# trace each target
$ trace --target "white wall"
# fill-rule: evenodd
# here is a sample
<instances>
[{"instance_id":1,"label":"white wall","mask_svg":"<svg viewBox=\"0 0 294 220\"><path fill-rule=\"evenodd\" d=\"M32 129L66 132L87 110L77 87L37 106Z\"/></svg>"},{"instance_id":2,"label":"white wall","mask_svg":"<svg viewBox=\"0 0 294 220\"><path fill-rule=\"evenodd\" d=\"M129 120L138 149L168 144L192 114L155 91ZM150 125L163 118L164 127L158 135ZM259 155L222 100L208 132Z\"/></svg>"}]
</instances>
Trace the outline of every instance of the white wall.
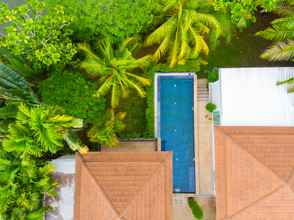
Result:
<instances>
[{"instance_id":1,"label":"white wall","mask_svg":"<svg viewBox=\"0 0 294 220\"><path fill-rule=\"evenodd\" d=\"M294 107L291 95L287 94L287 86L276 86L277 81L288 79L289 77L294 76L294 68L289 67L287 68L224 68L220 69L220 80L212 86L213 100L215 102L219 105L221 113L221 125L234 125L279 126L294 126Z\"/></svg>"}]
</instances>

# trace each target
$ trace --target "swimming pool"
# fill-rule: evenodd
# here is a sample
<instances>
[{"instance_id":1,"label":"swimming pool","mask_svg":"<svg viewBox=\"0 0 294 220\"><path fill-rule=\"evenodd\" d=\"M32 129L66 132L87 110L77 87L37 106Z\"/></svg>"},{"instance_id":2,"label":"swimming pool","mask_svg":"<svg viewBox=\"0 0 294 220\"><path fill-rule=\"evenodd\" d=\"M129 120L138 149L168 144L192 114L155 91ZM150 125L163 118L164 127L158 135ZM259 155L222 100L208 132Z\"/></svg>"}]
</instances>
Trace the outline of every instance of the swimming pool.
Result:
<instances>
[{"instance_id":1,"label":"swimming pool","mask_svg":"<svg viewBox=\"0 0 294 220\"><path fill-rule=\"evenodd\" d=\"M164 73L156 74L155 81L155 108L156 120L155 124L156 128L156 136L160 138L161 142L161 150L166 151L173 151L173 185L174 192L181 193L195 193L195 172L194 125L194 74L190 73L182 73L176 74Z\"/></svg>"}]
</instances>

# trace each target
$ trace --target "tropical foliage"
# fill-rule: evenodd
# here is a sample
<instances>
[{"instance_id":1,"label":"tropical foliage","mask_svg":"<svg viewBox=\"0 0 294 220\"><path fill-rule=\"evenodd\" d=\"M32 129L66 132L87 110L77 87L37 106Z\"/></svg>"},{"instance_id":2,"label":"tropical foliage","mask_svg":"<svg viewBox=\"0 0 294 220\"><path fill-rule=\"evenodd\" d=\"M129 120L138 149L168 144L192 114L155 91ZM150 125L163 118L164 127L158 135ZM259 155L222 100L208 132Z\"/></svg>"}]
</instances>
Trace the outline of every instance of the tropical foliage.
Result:
<instances>
[{"instance_id":1,"label":"tropical foliage","mask_svg":"<svg viewBox=\"0 0 294 220\"><path fill-rule=\"evenodd\" d=\"M105 123L99 126L97 125L91 126L93 127L89 130L88 135L91 141L93 142L97 142L103 145L104 146L113 147L118 145L119 141L118 136L117 138L117 133L124 129L125 125L124 125L123 121L125 117L125 113L121 112L117 113L119 114L115 114L112 110L106 113L106 118Z\"/></svg>"},{"instance_id":2,"label":"tropical foliage","mask_svg":"<svg viewBox=\"0 0 294 220\"><path fill-rule=\"evenodd\" d=\"M257 12L259 8L261 8L263 12L270 12L278 8L279 4L283 2L283 0L246 0L242 1L238 0L214 0L214 6L217 11L220 11L224 13L228 13L231 15L231 19L233 23L235 23L238 28L243 29L249 26L253 23L256 22L256 12Z\"/></svg>"},{"instance_id":3,"label":"tropical foliage","mask_svg":"<svg viewBox=\"0 0 294 220\"><path fill-rule=\"evenodd\" d=\"M213 113L217 108L217 107L214 103L208 102L210 103L207 103L205 107L208 112Z\"/></svg>"},{"instance_id":4,"label":"tropical foliage","mask_svg":"<svg viewBox=\"0 0 294 220\"><path fill-rule=\"evenodd\" d=\"M289 88L287 90L288 92L289 93L294 93L294 77L290 78L286 80L277 82L277 85L285 85Z\"/></svg>"},{"instance_id":5,"label":"tropical foliage","mask_svg":"<svg viewBox=\"0 0 294 220\"><path fill-rule=\"evenodd\" d=\"M42 218L46 209L43 206L43 200L44 196L55 196L55 184L50 175L54 169L41 158L48 153L54 153L63 148L64 139L68 138L69 129L82 127L82 121L73 117L62 114L61 110L53 107L43 106L37 105L33 107L29 107L24 104L20 104L15 121L9 124L8 132L2 142L0 152L0 219L10 219L14 220L21 219L25 220L29 219L34 220L38 220Z\"/></svg>"},{"instance_id":6,"label":"tropical foliage","mask_svg":"<svg viewBox=\"0 0 294 220\"><path fill-rule=\"evenodd\" d=\"M55 189L56 183L50 177L54 169L51 165L41 161L28 158L22 158L15 152L7 152L1 149L0 154L0 219L6 220L41 220L47 208L43 206L43 200L44 196L51 197L56 195Z\"/></svg>"},{"instance_id":7,"label":"tropical foliage","mask_svg":"<svg viewBox=\"0 0 294 220\"><path fill-rule=\"evenodd\" d=\"M89 150L84 143L91 145L117 146L120 138L154 137L154 95L153 80L155 72L197 72L199 77L206 77L210 82L218 79L216 67L207 56L213 52L226 50L220 42L229 42L232 37L237 38L241 36L232 23L241 29L256 21L255 15L257 11L267 12L277 10L283 17L272 22L272 27L258 34L266 39L276 41L271 48L264 53L263 57L272 60L293 60L293 6L292 0L284 0L283 4L278 0L136 0L28 0L23 4L11 8L5 3L0 3L0 27L2 31L0 38L0 220L41 220L47 208L43 202L45 196L54 196L56 183L50 178L54 168L46 162L66 152L67 147L85 154ZM195 218L203 219L203 212L195 200L188 200ZM294 91L292 87L293 78L282 83L289 83L289 92ZM206 108L212 112L215 107L211 102ZM202 69L205 62L209 61L207 70ZM242 53L237 44L235 50ZM231 59L223 55L221 59Z\"/></svg>"},{"instance_id":8,"label":"tropical foliage","mask_svg":"<svg viewBox=\"0 0 294 220\"><path fill-rule=\"evenodd\" d=\"M38 103L38 99L37 98L33 92L28 82L19 74L3 64L0 64L0 98L3 99L11 101L20 101L32 104L34 104Z\"/></svg>"},{"instance_id":9,"label":"tropical foliage","mask_svg":"<svg viewBox=\"0 0 294 220\"><path fill-rule=\"evenodd\" d=\"M154 31L148 36L145 42L145 46L158 45L157 49L153 55L153 59L157 62L167 54L167 61L171 67L173 67L178 64L185 64L190 59L197 59L201 54L208 55L209 51L209 46L205 38L209 38L210 45L216 45L216 43L221 34L221 27L217 19L208 12L209 6L208 1L198 0L172 0L164 2L163 11L165 18L164 22Z\"/></svg>"},{"instance_id":10,"label":"tropical foliage","mask_svg":"<svg viewBox=\"0 0 294 220\"><path fill-rule=\"evenodd\" d=\"M54 72L49 78L45 80L41 83L40 92L42 98L42 102L49 105L56 105L60 107L64 110L66 114L71 115L75 117L83 119L87 123L92 123L96 124L101 122L105 112L106 108L106 100L103 98L95 98L94 95L97 89L97 85L93 82L88 80L77 71L65 71L63 72Z\"/></svg>"},{"instance_id":11,"label":"tropical foliage","mask_svg":"<svg viewBox=\"0 0 294 220\"><path fill-rule=\"evenodd\" d=\"M202 209L195 199L191 197L192 198L188 198L188 204L191 210L193 215L196 220L202 220L204 217L203 211Z\"/></svg>"},{"instance_id":12,"label":"tropical foliage","mask_svg":"<svg viewBox=\"0 0 294 220\"><path fill-rule=\"evenodd\" d=\"M33 69L33 67L22 57L14 54L10 51L8 49L0 48L0 63L2 63L6 65L18 73L22 76L28 78L35 76L38 72L37 69Z\"/></svg>"},{"instance_id":13,"label":"tropical foliage","mask_svg":"<svg viewBox=\"0 0 294 220\"><path fill-rule=\"evenodd\" d=\"M22 103L19 107L19 110L17 114L15 123L10 124L7 137L3 142L3 148L8 152L13 152L22 153L23 157L32 155L38 157L42 156L44 152L55 153L63 147L63 142L66 132L69 128L82 128L82 120L75 118L71 116L63 115L61 111L56 108L48 106L37 106L30 108Z\"/></svg>"},{"instance_id":14,"label":"tropical foliage","mask_svg":"<svg viewBox=\"0 0 294 220\"><path fill-rule=\"evenodd\" d=\"M294 61L294 11L292 11L292 14L289 12L286 17L284 17L277 19L272 22L272 27L270 27L263 31L257 33L257 35L269 40L275 41L261 56L262 58L267 59L271 61ZM294 3L292 3L293 5L293 9L294 7ZM282 11L285 13L285 9Z\"/></svg>"},{"instance_id":15,"label":"tropical foliage","mask_svg":"<svg viewBox=\"0 0 294 220\"><path fill-rule=\"evenodd\" d=\"M79 44L79 48L85 55L85 59L80 63L80 68L86 71L89 77L98 79L100 86L96 92L96 97L102 97L110 93L111 99L111 107L114 109L118 107L120 98L122 97L126 97L130 88L134 89L142 98L146 95L143 87L149 85L150 81L142 76L134 72L139 68L143 68L149 64L150 57L146 56L137 59L133 57L132 52L135 48L134 46L130 47L130 42L136 39L128 38L115 49L114 48L111 40L107 39L98 43L97 54L86 44Z\"/></svg>"},{"instance_id":16,"label":"tropical foliage","mask_svg":"<svg viewBox=\"0 0 294 220\"><path fill-rule=\"evenodd\" d=\"M47 11L43 2L35 0L28 0L26 4L10 9L8 5L4 3L0 3L0 24L5 25L4 32L5 33L0 39L0 46L8 49L16 55L22 56L34 65L41 66L49 66L53 64L64 64L69 62L76 52L76 50L70 38L72 31L68 27L71 23L73 18L64 14L63 7L57 5L54 9Z\"/></svg>"},{"instance_id":17,"label":"tropical foliage","mask_svg":"<svg viewBox=\"0 0 294 220\"><path fill-rule=\"evenodd\" d=\"M152 24L154 16L153 10L157 8L157 0L138 0L134 1L126 0L85 0L81 1L65 0L46 0L50 6L54 7L58 4L64 6L65 12L68 16L73 16L75 19L72 24L72 28L76 34L74 35L80 39L87 40L95 39L98 36L110 38L116 42L124 39L124 38L132 36L147 30Z\"/></svg>"}]
</instances>

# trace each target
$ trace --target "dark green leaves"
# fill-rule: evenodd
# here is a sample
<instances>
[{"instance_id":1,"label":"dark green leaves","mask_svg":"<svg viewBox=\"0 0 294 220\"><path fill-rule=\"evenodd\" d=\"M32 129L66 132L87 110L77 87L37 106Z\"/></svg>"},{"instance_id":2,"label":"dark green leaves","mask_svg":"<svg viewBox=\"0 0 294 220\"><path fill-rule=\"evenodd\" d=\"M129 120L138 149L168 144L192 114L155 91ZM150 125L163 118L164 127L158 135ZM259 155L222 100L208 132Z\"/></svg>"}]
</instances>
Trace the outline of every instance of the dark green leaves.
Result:
<instances>
[{"instance_id":1,"label":"dark green leaves","mask_svg":"<svg viewBox=\"0 0 294 220\"><path fill-rule=\"evenodd\" d=\"M3 64L0 64L0 98L1 98L12 101L21 101L32 104L34 103L38 103L37 97L35 96L28 83L23 77L8 67Z\"/></svg>"},{"instance_id":2,"label":"dark green leaves","mask_svg":"<svg viewBox=\"0 0 294 220\"><path fill-rule=\"evenodd\" d=\"M116 42L122 40L135 34L141 33L151 26L154 16L152 12L156 8L155 0L79 0L75 1L71 0L46 0L53 8L56 4L60 4L64 6L66 15L75 17L72 26L76 37L83 40L92 40L99 36L110 38Z\"/></svg>"},{"instance_id":3,"label":"dark green leaves","mask_svg":"<svg viewBox=\"0 0 294 220\"><path fill-rule=\"evenodd\" d=\"M256 20L255 14L259 7L260 8L266 12L270 12L277 8L278 6L282 1L280 0L241 0L243 1L235 0L215 0L214 2L214 6L217 11L221 11L225 13L230 13L232 21L238 28L242 29L246 28L251 24L255 22Z\"/></svg>"},{"instance_id":4,"label":"dark green leaves","mask_svg":"<svg viewBox=\"0 0 294 220\"><path fill-rule=\"evenodd\" d=\"M99 99L94 97L97 87L95 83L90 81L86 79L78 72L71 72L67 71L62 73L55 73L49 77L49 78L42 82L40 92L42 97L42 101L47 104L60 106L64 109L65 113L85 120L87 122L95 123L99 123L104 114L106 104L104 98Z\"/></svg>"},{"instance_id":5,"label":"dark green leaves","mask_svg":"<svg viewBox=\"0 0 294 220\"><path fill-rule=\"evenodd\" d=\"M201 220L202 220L204 216L202 208L201 208L197 202L197 201L194 200L194 198L188 198L188 204L191 210L193 215L196 218L194 219Z\"/></svg>"}]
</instances>

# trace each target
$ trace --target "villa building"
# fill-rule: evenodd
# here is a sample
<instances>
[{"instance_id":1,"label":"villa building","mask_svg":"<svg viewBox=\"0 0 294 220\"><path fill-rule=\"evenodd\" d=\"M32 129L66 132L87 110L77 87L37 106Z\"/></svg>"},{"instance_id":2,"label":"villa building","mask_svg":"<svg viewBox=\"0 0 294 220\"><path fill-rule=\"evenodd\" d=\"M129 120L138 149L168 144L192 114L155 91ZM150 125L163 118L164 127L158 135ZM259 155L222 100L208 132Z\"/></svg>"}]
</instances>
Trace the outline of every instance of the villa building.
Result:
<instances>
[{"instance_id":1,"label":"villa building","mask_svg":"<svg viewBox=\"0 0 294 220\"><path fill-rule=\"evenodd\" d=\"M138 153L108 152L106 153L90 153L84 156L76 154L76 182L75 205L75 220L92 220L94 215L98 217L94 219L105 220L170 220L172 212L172 154L166 152Z\"/></svg>"},{"instance_id":2,"label":"villa building","mask_svg":"<svg viewBox=\"0 0 294 220\"><path fill-rule=\"evenodd\" d=\"M221 126L216 128L216 206L217 220L294 220L294 215L294 127L253 127Z\"/></svg>"}]
</instances>

